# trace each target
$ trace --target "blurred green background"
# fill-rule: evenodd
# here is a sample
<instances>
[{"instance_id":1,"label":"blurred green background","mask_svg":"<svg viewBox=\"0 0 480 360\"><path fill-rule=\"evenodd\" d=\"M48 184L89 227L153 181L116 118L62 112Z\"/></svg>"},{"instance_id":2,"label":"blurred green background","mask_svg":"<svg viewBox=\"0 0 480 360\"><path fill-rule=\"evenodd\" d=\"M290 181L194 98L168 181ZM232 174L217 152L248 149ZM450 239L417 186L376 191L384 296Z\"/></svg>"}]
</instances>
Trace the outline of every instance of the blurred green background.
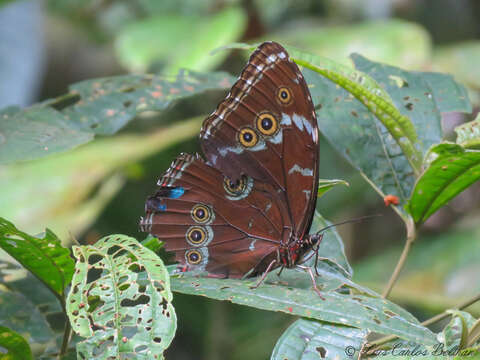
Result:
<instances>
[{"instance_id":1,"label":"blurred green background","mask_svg":"<svg viewBox=\"0 0 480 360\"><path fill-rule=\"evenodd\" d=\"M350 65L349 54L357 52L371 59L409 69L448 72L467 87L475 109L480 105L480 2L473 0L193 0L47 0L43 1L0 1L0 108L11 105L25 106L66 93L70 84L87 79L130 73L154 73L175 74L182 68L204 71L222 70L238 76L246 59L244 53L223 51L210 55L212 50L236 41L251 42L274 40ZM197 136L203 116L212 112L225 93L214 91L173 104L163 113L145 112L113 137L96 137L93 142L66 153L35 161L0 167L0 214L27 232L38 233L48 226L68 244L72 242L91 243L108 234L123 233L141 240L146 236L137 230L146 197L154 191L156 180L179 152L199 152ZM476 184L430 218L423 229L391 298L423 320L480 291L480 185ZM405 238L403 223L352 167L322 139L320 159L320 178L344 178L352 186L336 188L320 200L317 209L329 220L335 222L371 214L383 214L379 218L339 227L357 281L380 292L394 268ZM278 337L294 319L288 316L177 294L174 301L179 319L179 330L166 358L176 359L267 359ZM468 119L457 113L448 113L443 118L445 137L451 140L454 127ZM480 306L471 308L475 316L480 316Z\"/></svg>"}]
</instances>

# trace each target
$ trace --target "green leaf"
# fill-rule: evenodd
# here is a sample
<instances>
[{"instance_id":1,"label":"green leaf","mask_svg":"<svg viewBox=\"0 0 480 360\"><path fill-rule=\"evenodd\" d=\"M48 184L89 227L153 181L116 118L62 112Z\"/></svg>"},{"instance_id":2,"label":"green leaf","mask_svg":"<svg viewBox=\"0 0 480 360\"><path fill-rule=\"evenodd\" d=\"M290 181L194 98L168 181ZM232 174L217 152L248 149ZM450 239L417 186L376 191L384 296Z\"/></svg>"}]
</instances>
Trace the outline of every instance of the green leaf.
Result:
<instances>
[{"instance_id":1,"label":"green leaf","mask_svg":"<svg viewBox=\"0 0 480 360\"><path fill-rule=\"evenodd\" d=\"M456 347L461 350L467 346L468 340L468 331L470 327L474 325L475 319L468 313L463 311L455 310L447 310L448 313L452 314L452 318L440 335L441 342L444 344L447 349L450 349Z\"/></svg>"},{"instance_id":2,"label":"green leaf","mask_svg":"<svg viewBox=\"0 0 480 360\"><path fill-rule=\"evenodd\" d=\"M142 246L135 239L122 235L112 235L99 240L95 245L89 246L74 247L74 254L77 259L75 274L72 281L72 287L67 300L67 310L73 330L81 336L88 338L77 345L78 354L86 358L99 357L133 357L137 358L156 355L160 356L172 341L176 328L176 315L171 303L172 299L168 274L162 262L153 252Z\"/></svg>"},{"instance_id":3,"label":"green leaf","mask_svg":"<svg viewBox=\"0 0 480 360\"><path fill-rule=\"evenodd\" d=\"M344 180L336 179L319 179L319 181L317 193L318 198L319 198L334 187L338 185L342 185L349 186L349 183Z\"/></svg>"},{"instance_id":4,"label":"green leaf","mask_svg":"<svg viewBox=\"0 0 480 360\"><path fill-rule=\"evenodd\" d=\"M329 60L305 54L289 48L289 51L297 63L320 74L345 90L367 108L371 114L383 124L395 142L401 148L410 164L414 170L418 169L421 158L417 148L418 144L418 137L415 129L409 118L403 114L398 110L388 94L383 88L378 85L376 81L364 72L354 70L350 68L341 66ZM359 107L357 102L353 102L351 97L346 101L348 108L355 107ZM347 109L350 118L355 111L351 109ZM338 98L332 99L332 103L339 102ZM337 96L340 95L338 89L333 94ZM331 121L337 120L335 116ZM346 105L342 100L341 105ZM323 106L326 102L320 102Z\"/></svg>"},{"instance_id":5,"label":"green leaf","mask_svg":"<svg viewBox=\"0 0 480 360\"><path fill-rule=\"evenodd\" d=\"M19 293L0 290L0 325L6 327L13 329L27 339L32 343L45 344L51 340L54 334L44 316L40 313L39 309L32 304L28 298Z\"/></svg>"},{"instance_id":6,"label":"green leaf","mask_svg":"<svg viewBox=\"0 0 480 360\"><path fill-rule=\"evenodd\" d=\"M304 319L299 319L292 324L282 335L275 346L270 360L307 360L330 359L339 359L352 358L356 354L357 356L368 333L367 331L350 327L336 325L332 325L316 321L312 321Z\"/></svg>"},{"instance_id":7,"label":"green leaf","mask_svg":"<svg viewBox=\"0 0 480 360\"><path fill-rule=\"evenodd\" d=\"M450 75L424 72L411 72L390 66L372 62L359 55L352 55L356 68L366 73L376 80L380 86L386 90L391 97L397 109L412 122L419 137L416 146L423 156L431 145L438 143L442 139L441 118L441 112L452 111L472 111L464 88L453 80ZM404 150L399 148L389 136L382 136L381 144L374 142L371 136L368 140L368 144L362 151L358 148L350 149L349 155L355 164L360 167L367 177L386 194L396 195L400 198L401 204L405 204L412 190L416 176L405 156L409 156ZM364 145L365 140L357 139L339 141L338 136L330 141L335 144L359 142ZM384 130L372 124L367 126L371 128L370 133L384 134ZM373 158L377 159L373 167L371 160ZM356 121L364 115L359 113Z\"/></svg>"},{"instance_id":8,"label":"green leaf","mask_svg":"<svg viewBox=\"0 0 480 360\"><path fill-rule=\"evenodd\" d=\"M30 348L26 340L22 336L10 329L6 327L0 326L0 349L3 348L9 352L0 354L0 358L3 360L25 360L34 359Z\"/></svg>"},{"instance_id":9,"label":"green leaf","mask_svg":"<svg viewBox=\"0 0 480 360\"><path fill-rule=\"evenodd\" d=\"M175 77L144 75L128 75L84 81L71 86L68 94L22 110L10 107L0 111L0 164L39 158L54 153L67 150L89 141L97 134L110 135L121 129L138 114L147 111L163 111L176 101L208 90L229 88L233 82L232 76L224 73L216 73L204 74L182 71Z\"/></svg>"},{"instance_id":10,"label":"green leaf","mask_svg":"<svg viewBox=\"0 0 480 360\"><path fill-rule=\"evenodd\" d=\"M73 274L74 263L70 256L69 250L61 246L61 243L54 233L47 229L41 238L29 235L19 230L10 222L0 217L0 247L13 257L40 280L59 298L63 299L65 289L69 284Z\"/></svg>"},{"instance_id":11,"label":"green leaf","mask_svg":"<svg viewBox=\"0 0 480 360\"><path fill-rule=\"evenodd\" d=\"M272 284L267 281L254 290L250 288L256 283L256 279L252 280L219 279L186 277L180 278L172 278L172 289L177 292L211 298L271 311L278 311L290 314L342 325L352 326L385 334L393 334L402 338L426 344L435 344L435 336L426 328L421 326L415 318L407 312L389 301L376 297L361 295L341 294L335 291L322 291L323 301L312 289L294 288L299 282L291 273L299 271L286 269L279 278L283 281ZM323 281L324 272L317 279L317 286L322 288L324 284L329 285L329 280ZM296 281L283 285L288 276Z\"/></svg>"},{"instance_id":12,"label":"green leaf","mask_svg":"<svg viewBox=\"0 0 480 360\"><path fill-rule=\"evenodd\" d=\"M243 34L246 26L246 17L242 9L235 7L227 7L225 10L218 12L211 16L199 15L184 16L171 14L152 17L127 25L120 33L116 41L115 46L119 59L126 67L135 72L144 72L156 63L163 63L162 73L174 74L183 68L200 71L204 71L212 69L221 63L228 54L218 54L213 56L208 52L222 45L235 41ZM170 36L164 36L167 32ZM187 37L190 41L184 41Z\"/></svg>"},{"instance_id":13,"label":"green leaf","mask_svg":"<svg viewBox=\"0 0 480 360\"><path fill-rule=\"evenodd\" d=\"M92 132L85 131L81 129L77 129L54 109L39 105L35 105L24 110L17 107L9 107L0 111L0 163L8 163L20 160L28 160L67 150L76 147L93 139L94 135Z\"/></svg>"},{"instance_id":14,"label":"green leaf","mask_svg":"<svg viewBox=\"0 0 480 360\"><path fill-rule=\"evenodd\" d=\"M472 121L468 122L456 127L455 131L457 135L456 143L464 147L464 148L480 150L480 115L477 115L476 119Z\"/></svg>"},{"instance_id":15,"label":"green leaf","mask_svg":"<svg viewBox=\"0 0 480 360\"><path fill-rule=\"evenodd\" d=\"M466 150L460 145L448 143L443 143L432 147L426 159L426 164L427 168L418 180L412 193L407 209L417 224L423 223L437 210L458 194L480 179L480 151L472 150Z\"/></svg>"}]
</instances>

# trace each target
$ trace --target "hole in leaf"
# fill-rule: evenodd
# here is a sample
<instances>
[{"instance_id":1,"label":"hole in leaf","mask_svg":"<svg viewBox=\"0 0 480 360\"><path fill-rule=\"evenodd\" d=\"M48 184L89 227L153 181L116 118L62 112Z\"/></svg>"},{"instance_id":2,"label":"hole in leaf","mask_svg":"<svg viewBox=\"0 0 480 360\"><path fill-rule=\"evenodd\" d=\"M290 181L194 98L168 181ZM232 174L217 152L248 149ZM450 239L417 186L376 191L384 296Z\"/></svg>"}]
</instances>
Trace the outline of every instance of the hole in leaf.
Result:
<instances>
[{"instance_id":1,"label":"hole in leaf","mask_svg":"<svg viewBox=\"0 0 480 360\"><path fill-rule=\"evenodd\" d=\"M161 338L159 337L155 337L153 340L154 342L159 343L161 342Z\"/></svg>"},{"instance_id":2,"label":"hole in leaf","mask_svg":"<svg viewBox=\"0 0 480 360\"><path fill-rule=\"evenodd\" d=\"M139 305L144 305L148 303L150 299L150 297L145 295L142 295L135 300L129 299L123 299L120 304L121 306L130 307L136 306Z\"/></svg>"},{"instance_id":3,"label":"hole in leaf","mask_svg":"<svg viewBox=\"0 0 480 360\"><path fill-rule=\"evenodd\" d=\"M405 105L405 109L406 108L409 110L413 110L413 104L412 103L408 103Z\"/></svg>"},{"instance_id":4,"label":"hole in leaf","mask_svg":"<svg viewBox=\"0 0 480 360\"><path fill-rule=\"evenodd\" d=\"M131 106L132 102L130 101L126 101L122 104L125 105L123 106L127 108Z\"/></svg>"},{"instance_id":5,"label":"hole in leaf","mask_svg":"<svg viewBox=\"0 0 480 360\"><path fill-rule=\"evenodd\" d=\"M374 317L373 320L376 324L381 324L381 322L378 318Z\"/></svg>"},{"instance_id":6,"label":"hole in leaf","mask_svg":"<svg viewBox=\"0 0 480 360\"><path fill-rule=\"evenodd\" d=\"M89 306L87 310L87 312L91 313L92 312L96 310L98 308L104 305L104 301L99 298L101 297L97 296L89 296L87 300Z\"/></svg>"},{"instance_id":7,"label":"hole in leaf","mask_svg":"<svg viewBox=\"0 0 480 360\"><path fill-rule=\"evenodd\" d=\"M129 288L130 286L130 284L128 283L126 283L119 286L119 288L120 291L123 291Z\"/></svg>"},{"instance_id":8,"label":"hole in leaf","mask_svg":"<svg viewBox=\"0 0 480 360\"><path fill-rule=\"evenodd\" d=\"M327 350L323 347L317 347L316 349L318 353L319 351L320 356L322 359L326 358Z\"/></svg>"},{"instance_id":9,"label":"hole in leaf","mask_svg":"<svg viewBox=\"0 0 480 360\"><path fill-rule=\"evenodd\" d=\"M135 348L134 349L135 352L138 353L142 352L148 349L149 348L145 345L141 345Z\"/></svg>"},{"instance_id":10,"label":"hole in leaf","mask_svg":"<svg viewBox=\"0 0 480 360\"><path fill-rule=\"evenodd\" d=\"M166 310L168 306L168 302L164 297L162 301L160 304L163 308L163 310Z\"/></svg>"},{"instance_id":11,"label":"hole in leaf","mask_svg":"<svg viewBox=\"0 0 480 360\"><path fill-rule=\"evenodd\" d=\"M137 333L138 332L138 328L135 326L124 326L122 329L121 334L122 332L122 336L124 336L128 339L130 339L134 337Z\"/></svg>"},{"instance_id":12,"label":"hole in leaf","mask_svg":"<svg viewBox=\"0 0 480 360\"><path fill-rule=\"evenodd\" d=\"M101 277L102 273L102 269L96 268L90 268L87 273L87 283L89 283L93 282L97 280Z\"/></svg>"},{"instance_id":13,"label":"hole in leaf","mask_svg":"<svg viewBox=\"0 0 480 360\"><path fill-rule=\"evenodd\" d=\"M128 268L130 271L137 273L141 273L139 272L143 271L143 267L142 267L135 263L135 264L130 265Z\"/></svg>"},{"instance_id":14,"label":"hole in leaf","mask_svg":"<svg viewBox=\"0 0 480 360\"><path fill-rule=\"evenodd\" d=\"M111 247L107 250L107 254L109 255L112 255L121 249L121 247L117 245L115 245Z\"/></svg>"},{"instance_id":15,"label":"hole in leaf","mask_svg":"<svg viewBox=\"0 0 480 360\"><path fill-rule=\"evenodd\" d=\"M142 285L140 287L139 285L138 291L142 293L145 293L146 289L146 286Z\"/></svg>"}]
</instances>

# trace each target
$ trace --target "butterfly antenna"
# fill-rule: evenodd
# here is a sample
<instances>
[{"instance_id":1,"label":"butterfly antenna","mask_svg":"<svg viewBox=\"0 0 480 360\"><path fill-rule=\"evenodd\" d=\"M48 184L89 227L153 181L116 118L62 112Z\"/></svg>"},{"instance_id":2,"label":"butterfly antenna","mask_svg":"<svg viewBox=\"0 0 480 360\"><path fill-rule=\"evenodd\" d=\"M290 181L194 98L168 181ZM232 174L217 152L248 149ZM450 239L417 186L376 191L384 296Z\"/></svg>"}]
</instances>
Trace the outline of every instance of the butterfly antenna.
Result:
<instances>
[{"instance_id":1,"label":"butterfly antenna","mask_svg":"<svg viewBox=\"0 0 480 360\"><path fill-rule=\"evenodd\" d=\"M355 223L372 218L377 217L384 216L381 214L376 214L372 215L368 215L343 221L337 223L331 224L319 230L316 234L318 234L327 230L333 227L350 223Z\"/></svg>"}]
</instances>

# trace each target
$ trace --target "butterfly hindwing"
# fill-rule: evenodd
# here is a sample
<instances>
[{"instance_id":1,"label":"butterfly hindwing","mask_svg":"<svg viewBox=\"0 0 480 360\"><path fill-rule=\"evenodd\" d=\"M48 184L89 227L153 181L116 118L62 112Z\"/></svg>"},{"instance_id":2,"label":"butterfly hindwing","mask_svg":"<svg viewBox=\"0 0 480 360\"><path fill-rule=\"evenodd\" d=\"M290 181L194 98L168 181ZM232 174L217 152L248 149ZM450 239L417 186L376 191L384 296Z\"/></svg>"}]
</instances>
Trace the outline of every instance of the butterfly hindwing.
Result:
<instances>
[{"instance_id":1,"label":"butterfly hindwing","mask_svg":"<svg viewBox=\"0 0 480 360\"><path fill-rule=\"evenodd\" d=\"M159 190L146 201L146 215L141 222L142 230L148 232L164 241L166 250L175 254L175 259L180 265L190 270L199 270L226 277L240 277L252 269L264 270L265 264L261 262L277 248L285 225L283 220L287 210L275 197L271 186L244 176L238 184L226 183L222 174L214 168L208 165L198 156L182 154L172 164L170 168L159 181Z\"/></svg>"}]
</instances>

